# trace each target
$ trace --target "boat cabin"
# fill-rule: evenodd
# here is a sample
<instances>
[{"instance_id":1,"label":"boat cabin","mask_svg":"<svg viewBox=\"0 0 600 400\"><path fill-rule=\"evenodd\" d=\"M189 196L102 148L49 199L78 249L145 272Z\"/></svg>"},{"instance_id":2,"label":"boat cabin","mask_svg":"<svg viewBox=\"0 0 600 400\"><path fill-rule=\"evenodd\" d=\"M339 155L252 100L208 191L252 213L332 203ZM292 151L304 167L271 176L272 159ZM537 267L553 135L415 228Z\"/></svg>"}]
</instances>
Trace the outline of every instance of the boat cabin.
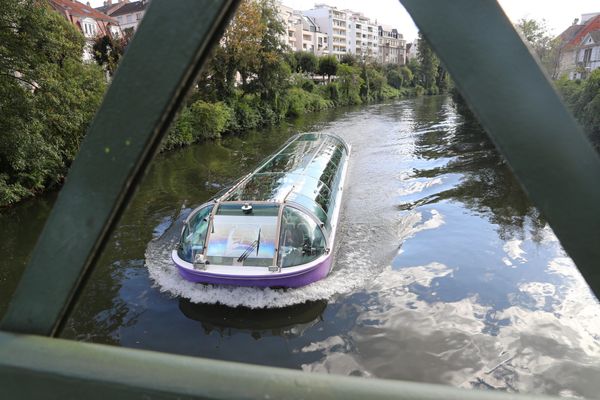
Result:
<instances>
[{"instance_id":1,"label":"boat cabin","mask_svg":"<svg viewBox=\"0 0 600 400\"><path fill-rule=\"evenodd\" d=\"M177 251L178 258L193 265L196 270L207 266L266 267L271 271L307 264L330 252L338 217L343 181L349 150L345 142L334 134L308 133L295 136L277 152L253 172L242 178L223 194L194 210L186 220Z\"/></svg>"}]
</instances>

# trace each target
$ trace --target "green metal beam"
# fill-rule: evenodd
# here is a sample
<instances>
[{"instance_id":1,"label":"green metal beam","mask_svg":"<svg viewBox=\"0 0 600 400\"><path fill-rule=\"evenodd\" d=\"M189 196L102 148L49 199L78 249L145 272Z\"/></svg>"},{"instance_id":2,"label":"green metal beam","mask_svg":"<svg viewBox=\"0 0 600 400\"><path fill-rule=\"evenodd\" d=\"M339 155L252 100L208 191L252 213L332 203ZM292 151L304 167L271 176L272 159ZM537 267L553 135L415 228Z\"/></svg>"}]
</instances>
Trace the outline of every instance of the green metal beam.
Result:
<instances>
[{"instance_id":1,"label":"green metal beam","mask_svg":"<svg viewBox=\"0 0 600 400\"><path fill-rule=\"evenodd\" d=\"M0 332L0 385L3 393L11 393L21 398L63 399L67 398L104 399L130 399L134 398L153 399L339 399L353 400L378 399L420 399L471 400L544 399L540 397L507 394L499 392L457 389L445 386L374 379L364 379L331 375L306 373L301 371L234 363L107 346L25 335L17 335Z\"/></svg>"},{"instance_id":2,"label":"green metal beam","mask_svg":"<svg viewBox=\"0 0 600 400\"><path fill-rule=\"evenodd\" d=\"M528 48L523 42L498 4L492 0L400 0L452 76L472 110L506 159L528 195L549 222L564 248L576 263L580 271L597 296L600 297L600 159L581 129L568 112Z\"/></svg>"},{"instance_id":3,"label":"green metal beam","mask_svg":"<svg viewBox=\"0 0 600 400\"><path fill-rule=\"evenodd\" d=\"M126 207L149 164L158 150L163 137L214 44L218 42L223 30L237 5L237 0L208 0L200 2L196 0L153 0L88 132L45 226L0 328L9 331L50 335L55 334L81 288L91 266L99 255L119 217Z\"/></svg>"}]
</instances>

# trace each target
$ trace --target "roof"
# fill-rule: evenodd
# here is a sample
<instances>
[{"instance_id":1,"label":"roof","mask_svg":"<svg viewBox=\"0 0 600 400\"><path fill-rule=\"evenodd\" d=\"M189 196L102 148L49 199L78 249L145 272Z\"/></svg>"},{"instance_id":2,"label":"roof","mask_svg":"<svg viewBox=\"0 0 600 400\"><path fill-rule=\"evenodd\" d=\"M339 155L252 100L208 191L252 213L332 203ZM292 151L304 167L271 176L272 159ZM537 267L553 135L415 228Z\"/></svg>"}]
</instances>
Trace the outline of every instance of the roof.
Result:
<instances>
[{"instance_id":1,"label":"roof","mask_svg":"<svg viewBox=\"0 0 600 400\"><path fill-rule=\"evenodd\" d=\"M149 1L137 1L135 2L127 3L123 5L123 6L112 12L111 11L111 16L119 16L129 14L133 14L133 13L145 11L149 4Z\"/></svg>"},{"instance_id":2,"label":"roof","mask_svg":"<svg viewBox=\"0 0 600 400\"><path fill-rule=\"evenodd\" d=\"M587 22L567 44L569 46L578 46L583 38L589 33L593 31L600 30L600 15L599 15L587 21Z\"/></svg>"},{"instance_id":3,"label":"roof","mask_svg":"<svg viewBox=\"0 0 600 400\"><path fill-rule=\"evenodd\" d=\"M68 17L73 16L88 18L116 23L118 22L109 16L91 7L77 1L71 0L50 0L50 4L56 9L64 14Z\"/></svg>"},{"instance_id":4,"label":"roof","mask_svg":"<svg viewBox=\"0 0 600 400\"><path fill-rule=\"evenodd\" d=\"M100 12L105 14L110 15L119 8L126 4L127 3L121 2L110 4L108 4L105 0L105 5L99 7L95 7L96 10Z\"/></svg>"},{"instance_id":5,"label":"roof","mask_svg":"<svg viewBox=\"0 0 600 400\"><path fill-rule=\"evenodd\" d=\"M595 44L600 44L600 30L596 30L596 31L589 32L589 37L590 35Z\"/></svg>"},{"instance_id":6,"label":"roof","mask_svg":"<svg viewBox=\"0 0 600 400\"><path fill-rule=\"evenodd\" d=\"M260 167L247 179L243 180L231 193L224 197L220 201L268 201L281 202L285 200L298 203L314 213L323 222L327 222L330 209L336 193L342 163L348 152L346 145L341 139L336 136L328 134L303 134L296 137L264 164Z\"/></svg>"},{"instance_id":7,"label":"roof","mask_svg":"<svg viewBox=\"0 0 600 400\"><path fill-rule=\"evenodd\" d=\"M558 36L562 43L566 43L570 42L585 25L582 25L574 24L570 26Z\"/></svg>"}]
</instances>

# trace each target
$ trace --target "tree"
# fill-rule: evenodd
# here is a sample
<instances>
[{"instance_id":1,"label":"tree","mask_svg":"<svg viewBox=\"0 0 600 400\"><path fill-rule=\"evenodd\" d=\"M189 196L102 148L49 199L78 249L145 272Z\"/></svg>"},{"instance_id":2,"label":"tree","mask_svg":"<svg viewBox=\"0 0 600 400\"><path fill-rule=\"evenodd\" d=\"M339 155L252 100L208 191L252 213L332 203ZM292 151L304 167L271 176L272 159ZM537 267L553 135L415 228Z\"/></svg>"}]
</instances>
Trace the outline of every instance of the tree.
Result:
<instances>
[{"instance_id":1,"label":"tree","mask_svg":"<svg viewBox=\"0 0 600 400\"><path fill-rule=\"evenodd\" d=\"M98 36L95 40L92 48L93 52L93 56L96 62L107 70L112 77L125 51L128 42L126 38L114 38L110 35L105 35L103 36Z\"/></svg>"},{"instance_id":2,"label":"tree","mask_svg":"<svg viewBox=\"0 0 600 400\"><path fill-rule=\"evenodd\" d=\"M362 65L361 77L363 82L360 89L361 98L365 101L378 100L382 99L383 97L382 91L387 82L385 76L377 70L376 66L364 62Z\"/></svg>"},{"instance_id":3,"label":"tree","mask_svg":"<svg viewBox=\"0 0 600 400\"><path fill-rule=\"evenodd\" d=\"M316 56L310 52L306 52L302 51L303 52L295 52L295 57L297 61L297 71L306 73L310 74L314 73L317 69L318 64L318 60Z\"/></svg>"},{"instance_id":4,"label":"tree","mask_svg":"<svg viewBox=\"0 0 600 400\"><path fill-rule=\"evenodd\" d=\"M336 75L338 68L338 59L334 56L323 56L319 58L318 73L321 75L327 75L329 83L331 80L331 76Z\"/></svg>"},{"instance_id":5,"label":"tree","mask_svg":"<svg viewBox=\"0 0 600 400\"><path fill-rule=\"evenodd\" d=\"M35 0L24 0L20 1L0 0L0 21L11 28L0 30L0 133L0 206L9 205L61 181L78 148L88 124L97 108L104 90L104 80L99 66L82 63L84 39L80 32L64 18L43 3Z\"/></svg>"},{"instance_id":6,"label":"tree","mask_svg":"<svg viewBox=\"0 0 600 400\"><path fill-rule=\"evenodd\" d=\"M438 88L436 84L437 75L438 75L439 60L420 31L418 35L417 52L417 58L419 62L419 68L418 72L419 82L429 94L438 94Z\"/></svg>"},{"instance_id":7,"label":"tree","mask_svg":"<svg viewBox=\"0 0 600 400\"><path fill-rule=\"evenodd\" d=\"M240 4L234 16L226 29L220 44L215 50L209 67L203 76L201 76L199 86L204 87L214 92L212 98L217 99L227 99L233 96L236 80L236 75L239 71L244 86L248 83L248 78L258 69L261 61L259 57L264 35L267 28L261 17L261 9L257 1L249 0L244 0Z\"/></svg>"},{"instance_id":8,"label":"tree","mask_svg":"<svg viewBox=\"0 0 600 400\"><path fill-rule=\"evenodd\" d=\"M386 78L389 85L397 89L399 89L403 86L404 78L401 73L399 68L395 67L397 66L391 66L394 68L386 68Z\"/></svg>"},{"instance_id":9,"label":"tree","mask_svg":"<svg viewBox=\"0 0 600 400\"><path fill-rule=\"evenodd\" d=\"M387 64L384 68L384 73L388 84L394 88L399 89L403 87L407 87L411 85L413 80L413 74L411 70L406 66L402 66L395 64Z\"/></svg>"},{"instance_id":10,"label":"tree","mask_svg":"<svg viewBox=\"0 0 600 400\"><path fill-rule=\"evenodd\" d=\"M400 72L402 76L403 80L403 86L407 87L412 84L414 77L412 70L406 66L402 66L400 69Z\"/></svg>"},{"instance_id":11,"label":"tree","mask_svg":"<svg viewBox=\"0 0 600 400\"><path fill-rule=\"evenodd\" d=\"M252 71L256 76L247 87L252 91L259 94L262 100L270 102L278 110L280 95L285 92L289 85L288 81L291 71L284 59L284 46L281 40L281 36L285 34L285 27L277 12L277 7L274 0L259 0L256 4L259 11L261 24L263 25L263 31L259 48L257 55L258 63L254 64L256 68Z\"/></svg>"},{"instance_id":12,"label":"tree","mask_svg":"<svg viewBox=\"0 0 600 400\"><path fill-rule=\"evenodd\" d=\"M529 44L537 56L543 68L552 78L556 78L560 39L553 39L546 24L545 20L538 21L533 19L529 19L523 18L518 21L515 27Z\"/></svg>"},{"instance_id":13,"label":"tree","mask_svg":"<svg viewBox=\"0 0 600 400\"><path fill-rule=\"evenodd\" d=\"M595 69L583 83L583 87L576 104L574 111L576 116L581 122L590 136L595 145L600 149L600 69Z\"/></svg>"},{"instance_id":14,"label":"tree","mask_svg":"<svg viewBox=\"0 0 600 400\"><path fill-rule=\"evenodd\" d=\"M360 75L360 68L349 66L341 63L337 68L340 95L342 104L361 104L360 91L361 86L364 82Z\"/></svg>"},{"instance_id":15,"label":"tree","mask_svg":"<svg viewBox=\"0 0 600 400\"><path fill-rule=\"evenodd\" d=\"M340 60L341 65L342 64L345 64L350 66L354 66L358 64L359 62L357 58L354 54L348 53L344 53L346 54L343 54Z\"/></svg>"}]
</instances>

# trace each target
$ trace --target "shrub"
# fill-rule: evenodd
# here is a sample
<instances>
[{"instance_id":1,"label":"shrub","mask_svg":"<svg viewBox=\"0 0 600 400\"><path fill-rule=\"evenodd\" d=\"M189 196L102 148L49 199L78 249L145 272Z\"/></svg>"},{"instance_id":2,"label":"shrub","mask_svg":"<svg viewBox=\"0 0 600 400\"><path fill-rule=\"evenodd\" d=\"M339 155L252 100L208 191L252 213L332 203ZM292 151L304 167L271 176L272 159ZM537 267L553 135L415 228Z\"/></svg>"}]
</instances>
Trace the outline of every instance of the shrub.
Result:
<instances>
[{"instance_id":1,"label":"shrub","mask_svg":"<svg viewBox=\"0 0 600 400\"><path fill-rule=\"evenodd\" d=\"M243 130L252 129L260 126L262 122L262 118L256 104L255 97L248 94L247 96L241 97L235 100L232 105L234 117L232 119L228 130L238 131Z\"/></svg>"},{"instance_id":2,"label":"shrub","mask_svg":"<svg viewBox=\"0 0 600 400\"><path fill-rule=\"evenodd\" d=\"M229 125L234 113L224 102L210 103L201 100L191 104L190 111L192 115L191 120L194 141L212 138L219 138Z\"/></svg>"},{"instance_id":3,"label":"shrub","mask_svg":"<svg viewBox=\"0 0 600 400\"><path fill-rule=\"evenodd\" d=\"M312 92L316 86L313 80L309 78L302 74L293 74L290 79L291 86L298 87L303 89L309 92Z\"/></svg>"},{"instance_id":4,"label":"shrub","mask_svg":"<svg viewBox=\"0 0 600 400\"><path fill-rule=\"evenodd\" d=\"M388 84L384 84L381 90L381 99L387 99L398 98L402 97L403 93L403 91L399 89L397 89L393 87Z\"/></svg>"},{"instance_id":5,"label":"shrub","mask_svg":"<svg viewBox=\"0 0 600 400\"><path fill-rule=\"evenodd\" d=\"M173 148L191 144L194 140L192 118L192 113L188 107L184 107L173 124L167 135L163 143L163 149L171 149Z\"/></svg>"},{"instance_id":6,"label":"shrub","mask_svg":"<svg viewBox=\"0 0 600 400\"><path fill-rule=\"evenodd\" d=\"M300 88L293 87L288 90L287 96L289 104L287 115L290 116L298 116L308 112L319 111L333 106L333 102L331 100L327 100L317 94L308 92Z\"/></svg>"},{"instance_id":7,"label":"shrub","mask_svg":"<svg viewBox=\"0 0 600 400\"><path fill-rule=\"evenodd\" d=\"M171 149L207 139L217 138L230 127L234 117L233 110L225 104L221 102L215 103L210 103L200 100L195 102L189 107L184 107L175 121L168 134L163 145L163 149Z\"/></svg>"}]
</instances>

